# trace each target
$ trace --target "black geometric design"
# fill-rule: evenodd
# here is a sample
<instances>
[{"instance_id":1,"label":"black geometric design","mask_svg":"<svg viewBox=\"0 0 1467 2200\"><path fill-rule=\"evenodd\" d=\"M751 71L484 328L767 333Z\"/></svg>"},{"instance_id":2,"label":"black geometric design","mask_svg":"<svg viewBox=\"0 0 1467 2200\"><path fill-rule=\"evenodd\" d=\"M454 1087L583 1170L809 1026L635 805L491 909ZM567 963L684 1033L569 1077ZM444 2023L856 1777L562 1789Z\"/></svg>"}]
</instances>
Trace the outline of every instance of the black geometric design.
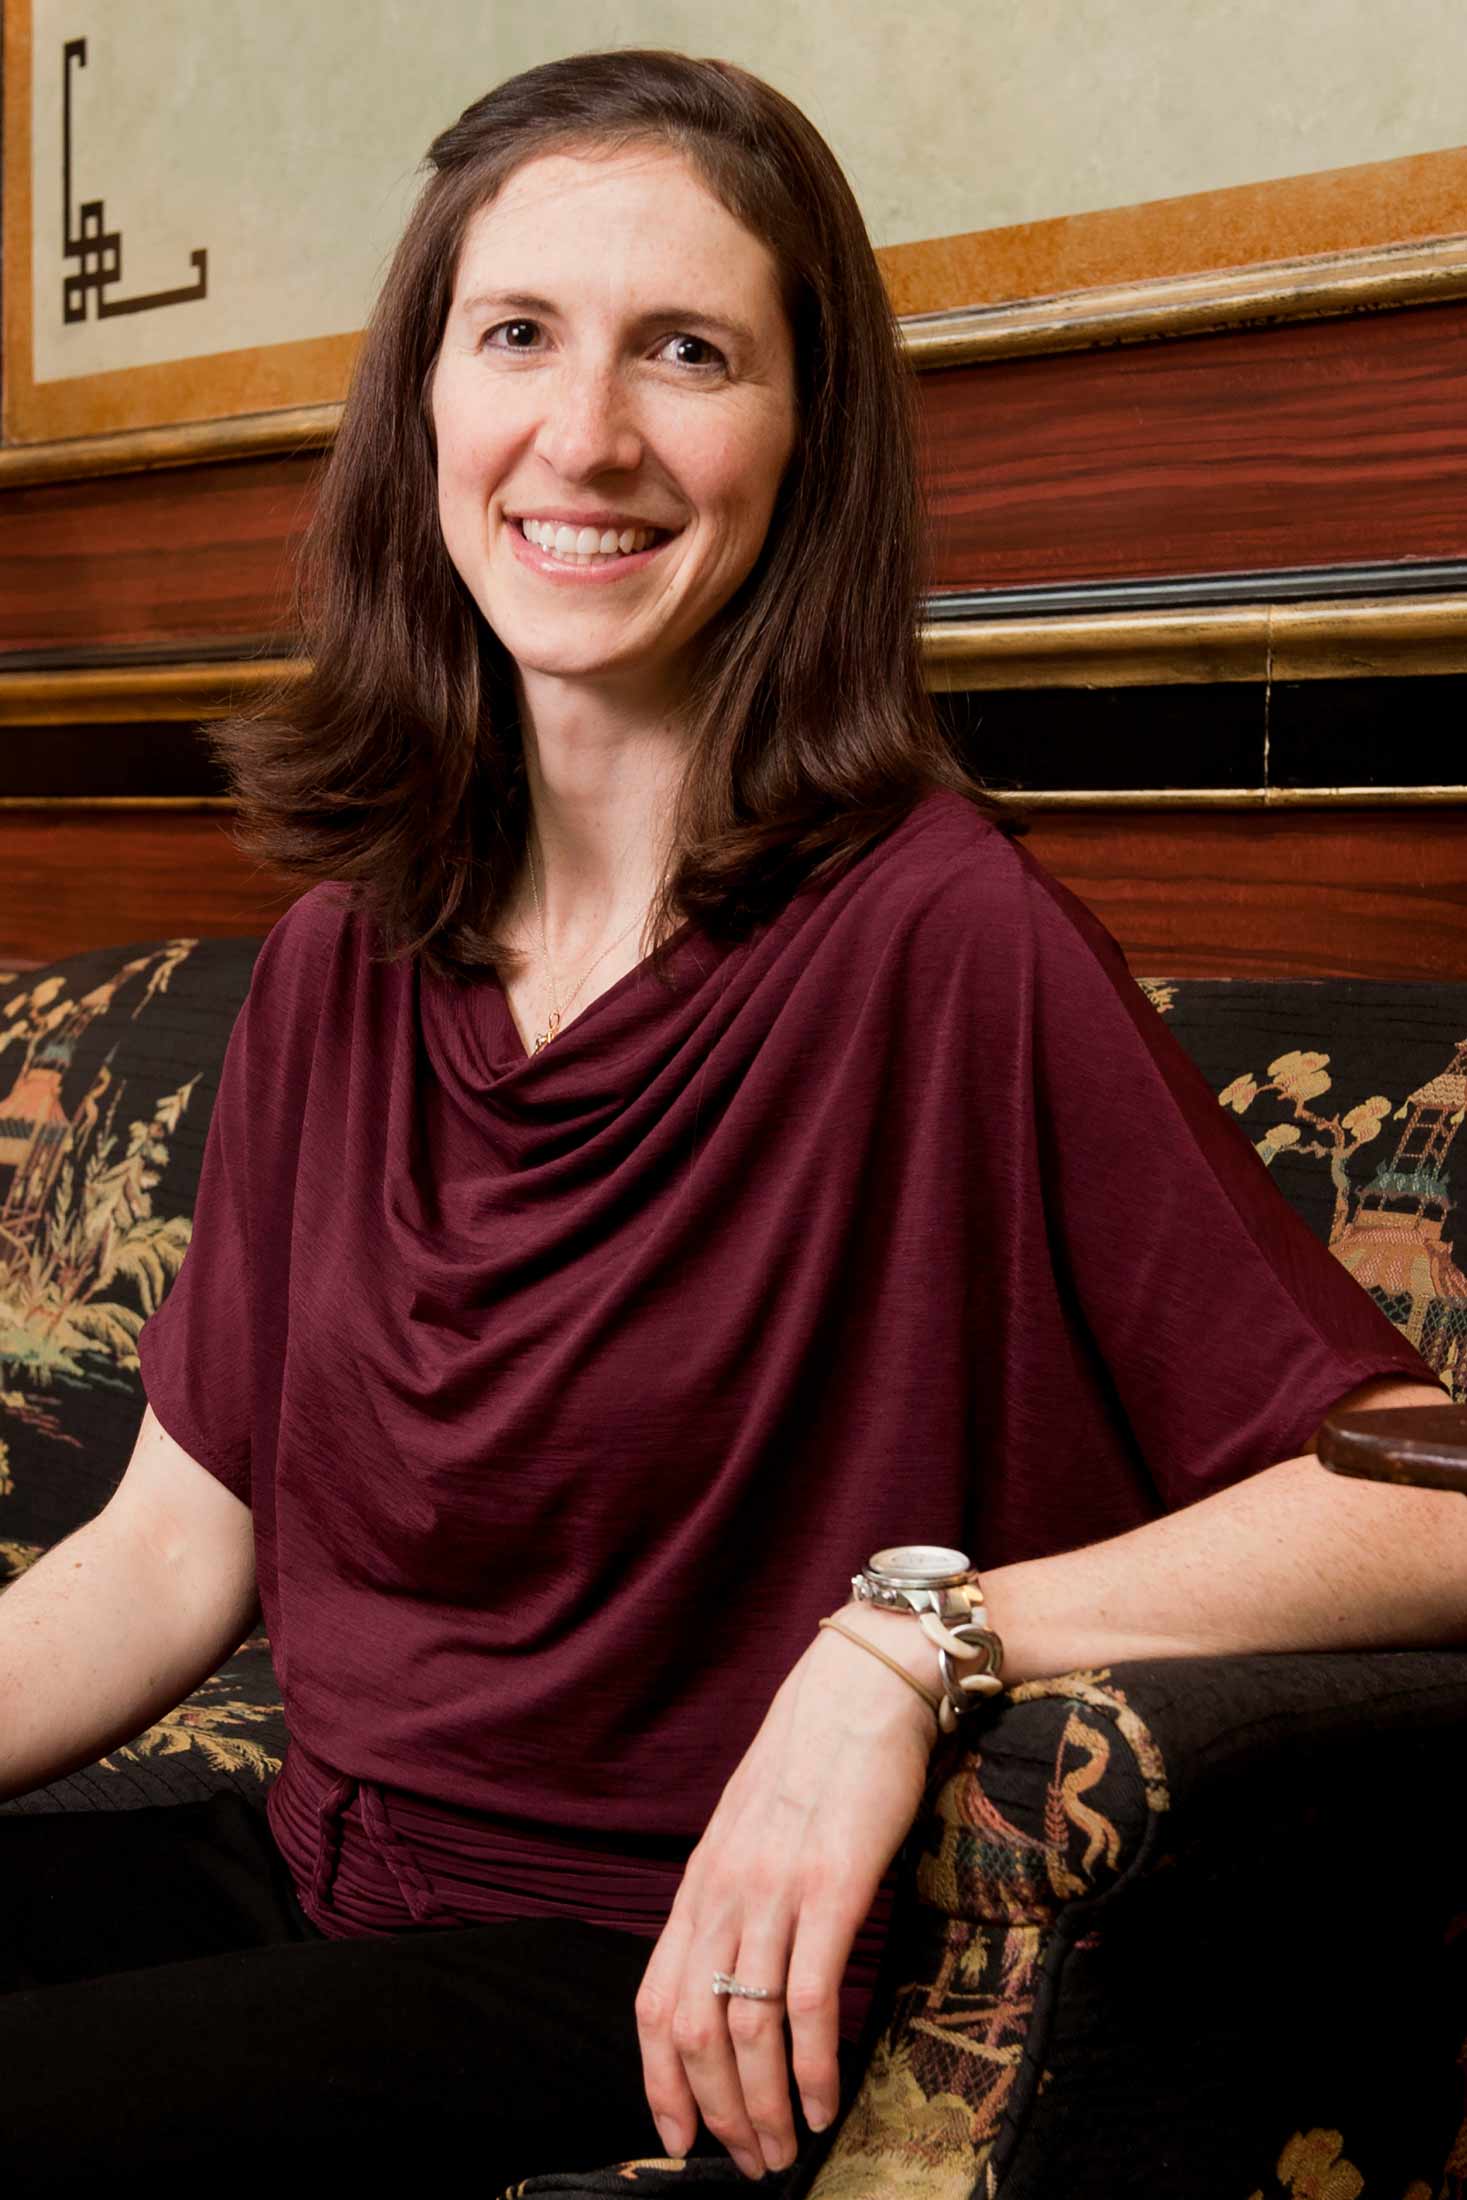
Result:
<instances>
[{"instance_id":1,"label":"black geometric design","mask_svg":"<svg viewBox=\"0 0 1467 2200\"><path fill-rule=\"evenodd\" d=\"M122 232L105 228L104 202L99 199L81 204L79 225L73 219L71 176L71 107L72 63L86 66L87 46L84 38L66 42L63 49L63 257L80 262L78 270L66 275L63 282L63 320L67 325L87 320L89 298L95 297L98 320L186 302L207 296L207 250L194 250L189 257L198 274L195 284L125 299L108 295L110 287L122 278Z\"/></svg>"}]
</instances>

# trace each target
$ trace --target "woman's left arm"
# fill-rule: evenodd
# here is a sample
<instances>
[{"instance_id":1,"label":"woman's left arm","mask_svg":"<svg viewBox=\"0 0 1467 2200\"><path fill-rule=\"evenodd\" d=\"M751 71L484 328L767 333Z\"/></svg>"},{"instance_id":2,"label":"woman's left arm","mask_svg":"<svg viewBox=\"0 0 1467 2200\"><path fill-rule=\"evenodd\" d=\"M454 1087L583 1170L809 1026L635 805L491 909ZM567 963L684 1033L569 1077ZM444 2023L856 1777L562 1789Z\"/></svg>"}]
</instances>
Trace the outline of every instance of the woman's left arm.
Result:
<instances>
[{"instance_id":1,"label":"woman's left arm","mask_svg":"<svg viewBox=\"0 0 1467 2200\"><path fill-rule=\"evenodd\" d=\"M1335 1477L1309 1453L1274 1466L1148 1525L1092 1547L994 1570L983 1577L990 1617L1005 1644L1004 1677L1008 1684L1082 1668L1144 1658L1340 1648L1401 1647L1467 1643L1467 1503L1457 1494ZM1442 1390L1393 1378L1365 1384L1335 1410L1436 1405L1446 1402Z\"/></svg>"},{"instance_id":2,"label":"woman's left arm","mask_svg":"<svg viewBox=\"0 0 1467 2200\"><path fill-rule=\"evenodd\" d=\"M647 2097L669 2152L682 2153L696 2134L698 2113L749 2175L787 2166L796 2152L782 2020L789 2015L794 2074L812 2129L829 2122L838 2102L838 1992L855 1935L920 1805L936 1723L913 1690L829 1629L820 1633L785 1680L694 1851L636 1999ZM1004 1640L1006 1683L1151 1657L1467 1643L1467 1504L1458 1495L1336 1478L1309 1455L1282 1462L1199 1502L1099 1545L984 1572L990 1622ZM937 1652L905 1617L854 1604L841 1615L937 1694ZM1360 1386L1337 1409L1442 1404L1442 1390L1389 1377ZM711 1990L715 1970L784 1990L784 2000L717 1999Z\"/></svg>"}]
</instances>

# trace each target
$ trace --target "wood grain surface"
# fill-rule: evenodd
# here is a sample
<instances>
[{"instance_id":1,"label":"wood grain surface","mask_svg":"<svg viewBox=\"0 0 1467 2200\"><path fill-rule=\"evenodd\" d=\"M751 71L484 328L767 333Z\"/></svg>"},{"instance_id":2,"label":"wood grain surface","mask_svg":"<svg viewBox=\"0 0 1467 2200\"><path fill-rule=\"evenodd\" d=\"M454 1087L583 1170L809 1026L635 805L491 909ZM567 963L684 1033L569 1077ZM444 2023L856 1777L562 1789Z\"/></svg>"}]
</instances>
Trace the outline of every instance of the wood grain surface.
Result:
<instances>
[{"instance_id":1,"label":"wood grain surface","mask_svg":"<svg viewBox=\"0 0 1467 2200\"><path fill-rule=\"evenodd\" d=\"M1093 909L1116 937L1136 974L1161 977L1336 976L1406 980L1467 980L1467 808L1372 810L1056 811L1036 816L1026 845Z\"/></svg>"},{"instance_id":2,"label":"wood grain surface","mask_svg":"<svg viewBox=\"0 0 1467 2200\"><path fill-rule=\"evenodd\" d=\"M192 643L226 637L284 647L294 555L308 514L319 453L12 489L0 495L0 660L12 653L35 653L57 662L114 661L120 652L164 646L186 651Z\"/></svg>"},{"instance_id":3,"label":"wood grain surface","mask_svg":"<svg viewBox=\"0 0 1467 2200\"><path fill-rule=\"evenodd\" d=\"M0 967L10 958L44 962L94 946L125 945L177 936L262 935L294 897L280 883L247 863L228 837L233 816L228 811L68 811L0 809Z\"/></svg>"},{"instance_id":4,"label":"wood grain surface","mask_svg":"<svg viewBox=\"0 0 1467 2200\"><path fill-rule=\"evenodd\" d=\"M1298 323L1157 344L942 370L919 382L932 527L929 586L958 589L1460 556L1467 546L1467 302L1348 319Z\"/></svg>"},{"instance_id":5,"label":"wood grain surface","mask_svg":"<svg viewBox=\"0 0 1467 2200\"><path fill-rule=\"evenodd\" d=\"M1400 980L1467 979L1467 809L1425 811L1137 812L1066 811L1035 816L1025 844L1095 911L1120 942L1136 974L1148 976L1351 976ZM279 883L248 865L229 839L229 812L36 811L0 810L0 960L44 961L85 948L170 937L263 933L292 897Z\"/></svg>"}]
</instances>

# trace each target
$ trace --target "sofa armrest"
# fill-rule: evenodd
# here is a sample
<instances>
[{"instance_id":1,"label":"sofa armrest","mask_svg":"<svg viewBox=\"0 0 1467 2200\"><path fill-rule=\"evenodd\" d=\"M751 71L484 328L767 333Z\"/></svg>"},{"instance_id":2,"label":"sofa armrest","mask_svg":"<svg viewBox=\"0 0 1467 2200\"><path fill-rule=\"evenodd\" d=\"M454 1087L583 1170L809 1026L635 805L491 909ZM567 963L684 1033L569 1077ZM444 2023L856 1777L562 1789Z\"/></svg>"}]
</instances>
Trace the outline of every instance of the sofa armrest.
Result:
<instances>
[{"instance_id":1,"label":"sofa armrest","mask_svg":"<svg viewBox=\"0 0 1467 2200\"><path fill-rule=\"evenodd\" d=\"M1467 1496L1467 1408L1443 1401L1443 1405L1340 1413L1325 1418L1312 1445L1322 1464L1345 1476L1457 1491Z\"/></svg>"},{"instance_id":2,"label":"sofa armrest","mask_svg":"<svg viewBox=\"0 0 1467 2200\"><path fill-rule=\"evenodd\" d=\"M1413 1651L1148 1661L1018 1688L970 1746L945 1751L905 1851L896 1914L867 2038L865 2082L812 2176L813 2200L875 2200L920 2188L924 2200L1234 2193L1242 2200L1264 2187L1296 2128L1357 2116L1357 2141L1390 2191L1440 2174L1461 2110L1456 2054L1467 2028L1466 1933L1445 1949L1453 1912L1467 1907L1467 1875L1455 1830L1456 1760L1467 1725L1467 1653ZM1402 2161L1378 2128L1390 2098L1400 2113ZM1392 1915L1389 1937L1350 1921L1385 1901ZM1378 2005L1392 2013L1386 2036L1361 2013Z\"/></svg>"}]
</instances>

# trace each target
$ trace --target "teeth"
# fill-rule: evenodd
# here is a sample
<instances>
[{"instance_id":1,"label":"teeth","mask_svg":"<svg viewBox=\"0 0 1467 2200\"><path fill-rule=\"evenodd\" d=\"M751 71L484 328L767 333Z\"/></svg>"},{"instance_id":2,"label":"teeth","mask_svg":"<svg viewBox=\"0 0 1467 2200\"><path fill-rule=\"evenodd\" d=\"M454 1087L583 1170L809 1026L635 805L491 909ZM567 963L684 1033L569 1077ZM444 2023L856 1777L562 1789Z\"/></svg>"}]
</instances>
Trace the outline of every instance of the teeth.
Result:
<instances>
[{"instance_id":1,"label":"teeth","mask_svg":"<svg viewBox=\"0 0 1467 2200\"><path fill-rule=\"evenodd\" d=\"M577 563L640 551L653 543L655 530L644 528L599 531L589 527L576 529L566 524L525 519L520 524L525 537L535 545L569 562Z\"/></svg>"}]
</instances>

